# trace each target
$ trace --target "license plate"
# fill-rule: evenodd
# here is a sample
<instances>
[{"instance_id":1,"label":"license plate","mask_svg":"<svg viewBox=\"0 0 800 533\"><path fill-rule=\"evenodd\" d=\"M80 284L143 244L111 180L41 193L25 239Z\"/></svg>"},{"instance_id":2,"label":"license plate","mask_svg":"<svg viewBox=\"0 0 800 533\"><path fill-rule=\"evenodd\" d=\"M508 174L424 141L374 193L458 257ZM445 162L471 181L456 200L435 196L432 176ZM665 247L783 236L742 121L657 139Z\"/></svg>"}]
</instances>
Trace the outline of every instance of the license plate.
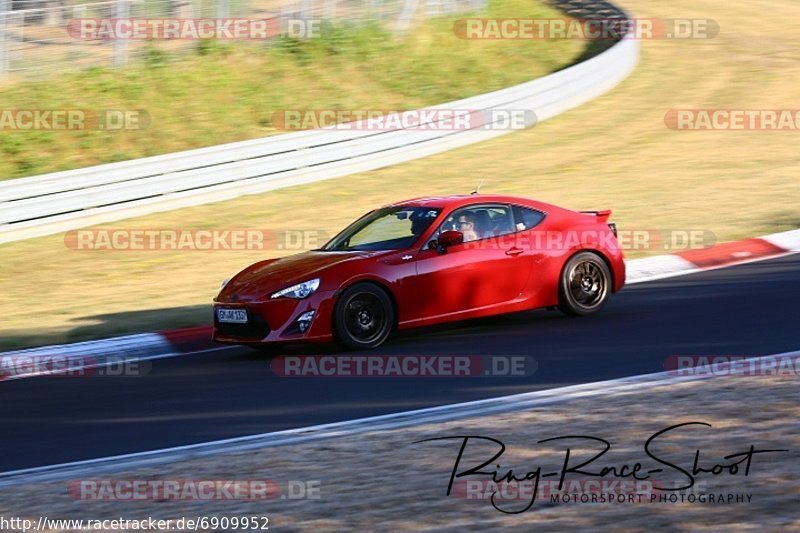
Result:
<instances>
[{"instance_id":1,"label":"license plate","mask_svg":"<svg viewBox=\"0 0 800 533\"><path fill-rule=\"evenodd\" d=\"M217 314L217 318L219 322L232 323L247 323L247 314L246 310L240 309L227 309L219 308L216 310Z\"/></svg>"}]
</instances>

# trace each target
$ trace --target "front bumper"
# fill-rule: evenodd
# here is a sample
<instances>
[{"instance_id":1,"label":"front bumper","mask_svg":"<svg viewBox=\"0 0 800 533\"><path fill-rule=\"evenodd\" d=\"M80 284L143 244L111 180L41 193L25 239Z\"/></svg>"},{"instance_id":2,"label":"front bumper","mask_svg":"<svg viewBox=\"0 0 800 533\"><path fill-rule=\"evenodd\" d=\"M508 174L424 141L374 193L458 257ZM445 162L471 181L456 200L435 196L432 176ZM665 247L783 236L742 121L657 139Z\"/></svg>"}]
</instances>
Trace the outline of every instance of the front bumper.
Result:
<instances>
[{"instance_id":1,"label":"front bumper","mask_svg":"<svg viewBox=\"0 0 800 533\"><path fill-rule=\"evenodd\" d=\"M287 342L330 342L333 338L331 328L335 291L319 291L302 300L287 298L268 299L263 301L227 302L214 301L213 305L214 325L212 337L215 342L235 344L257 344ZM217 308L232 309L244 309L247 313L247 322L243 324L235 323L222 323L218 321ZM309 311L314 311L314 316L305 332L299 328L297 318Z\"/></svg>"}]
</instances>

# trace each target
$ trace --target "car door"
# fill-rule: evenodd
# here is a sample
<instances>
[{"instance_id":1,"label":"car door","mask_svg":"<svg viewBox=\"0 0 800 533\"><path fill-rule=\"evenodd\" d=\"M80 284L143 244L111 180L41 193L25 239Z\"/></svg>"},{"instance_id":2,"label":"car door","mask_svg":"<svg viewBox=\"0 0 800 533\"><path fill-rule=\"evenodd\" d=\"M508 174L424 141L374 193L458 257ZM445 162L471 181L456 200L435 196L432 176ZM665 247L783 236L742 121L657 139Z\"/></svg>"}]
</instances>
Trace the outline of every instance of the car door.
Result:
<instances>
[{"instance_id":1,"label":"car door","mask_svg":"<svg viewBox=\"0 0 800 533\"><path fill-rule=\"evenodd\" d=\"M443 251L424 247L416 256L417 276L416 283L417 309L420 316L431 319L448 317L453 318L467 318L473 312L503 305L518 299L529 278L530 262L523 247L517 246L514 237L514 219L511 207L505 204L486 204L476 203L454 210L440 226L434 236L458 226L469 228L464 222L471 219L475 221L475 235L473 240L452 246Z\"/></svg>"},{"instance_id":2,"label":"car door","mask_svg":"<svg viewBox=\"0 0 800 533\"><path fill-rule=\"evenodd\" d=\"M530 276L523 293L534 308L541 303L543 295L547 288L557 281L558 271L551 271L559 268L558 251L553 249L551 238L554 234L547 231L546 216L544 212L525 206L513 205L515 224L515 239L519 247L525 249L523 256L528 259L528 266L530 270Z\"/></svg>"}]
</instances>

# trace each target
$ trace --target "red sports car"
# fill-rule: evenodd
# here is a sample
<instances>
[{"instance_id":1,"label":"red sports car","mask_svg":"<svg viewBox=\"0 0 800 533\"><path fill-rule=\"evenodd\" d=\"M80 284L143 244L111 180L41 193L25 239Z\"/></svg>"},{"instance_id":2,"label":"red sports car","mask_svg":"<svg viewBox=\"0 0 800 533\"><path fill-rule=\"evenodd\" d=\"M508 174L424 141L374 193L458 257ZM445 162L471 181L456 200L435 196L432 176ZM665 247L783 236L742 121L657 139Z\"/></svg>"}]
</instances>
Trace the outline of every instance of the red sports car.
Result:
<instances>
[{"instance_id":1,"label":"red sports car","mask_svg":"<svg viewBox=\"0 0 800 533\"><path fill-rule=\"evenodd\" d=\"M420 198L391 204L365 214L320 248L283 258L261 261L246 268L224 284L214 303L214 340L225 343L259 345L272 343L323 342L337 340L351 349L374 348L383 343L396 330L544 307L556 307L571 315L587 315L602 309L611 293L621 290L625 281L625 267L614 224L608 222L610 211L576 212L527 198L474 195Z\"/></svg>"}]
</instances>

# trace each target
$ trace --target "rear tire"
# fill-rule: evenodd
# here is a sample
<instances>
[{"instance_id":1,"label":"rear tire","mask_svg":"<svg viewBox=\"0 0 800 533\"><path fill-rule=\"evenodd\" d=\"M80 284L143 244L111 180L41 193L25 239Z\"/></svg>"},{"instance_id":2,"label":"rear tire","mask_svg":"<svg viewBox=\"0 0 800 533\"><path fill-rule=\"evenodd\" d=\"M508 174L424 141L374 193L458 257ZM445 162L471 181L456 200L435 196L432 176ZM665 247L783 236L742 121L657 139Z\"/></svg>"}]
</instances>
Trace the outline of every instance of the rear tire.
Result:
<instances>
[{"instance_id":1,"label":"rear tire","mask_svg":"<svg viewBox=\"0 0 800 533\"><path fill-rule=\"evenodd\" d=\"M600 256L593 252L580 252L569 259L562 270L559 282L559 309L567 315L580 316L590 315L602 309L606 304L611 291L611 273L606 263Z\"/></svg>"},{"instance_id":2,"label":"rear tire","mask_svg":"<svg viewBox=\"0 0 800 533\"><path fill-rule=\"evenodd\" d=\"M338 299L334 309L333 320L334 333L338 341L348 348L358 350L378 347L386 341L392 330L394 322L394 307L388 294L379 287L371 283L358 283L346 289Z\"/></svg>"}]
</instances>

